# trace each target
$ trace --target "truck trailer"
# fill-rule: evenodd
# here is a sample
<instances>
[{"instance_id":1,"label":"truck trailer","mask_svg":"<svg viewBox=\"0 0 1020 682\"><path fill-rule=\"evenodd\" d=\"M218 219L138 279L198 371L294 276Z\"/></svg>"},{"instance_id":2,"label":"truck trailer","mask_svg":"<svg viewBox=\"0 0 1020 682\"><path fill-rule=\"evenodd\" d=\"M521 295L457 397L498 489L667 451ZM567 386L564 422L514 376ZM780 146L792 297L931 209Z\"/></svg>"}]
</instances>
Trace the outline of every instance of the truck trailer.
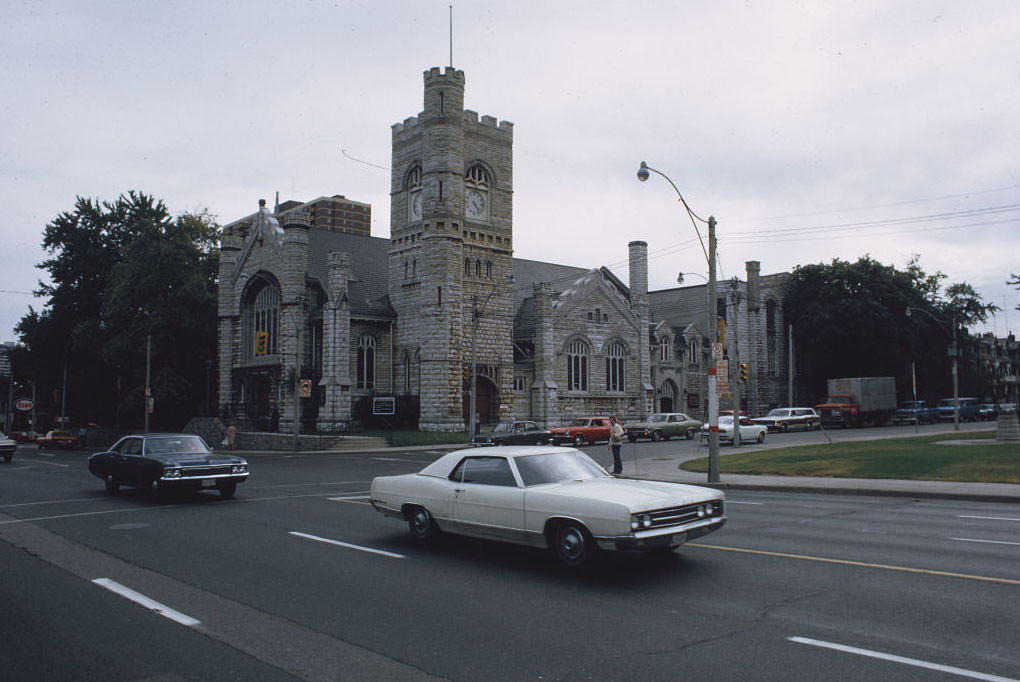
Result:
<instances>
[{"instance_id":1,"label":"truck trailer","mask_svg":"<svg viewBox=\"0 0 1020 682\"><path fill-rule=\"evenodd\" d=\"M828 396L824 402L815 406L824 426L841 425L845 428L864 424L883 425L887 423L897 408L895 385L895 379L891 377L860 377L852 378L829 379L827 383Z\"/></svg>"}]
</instances>

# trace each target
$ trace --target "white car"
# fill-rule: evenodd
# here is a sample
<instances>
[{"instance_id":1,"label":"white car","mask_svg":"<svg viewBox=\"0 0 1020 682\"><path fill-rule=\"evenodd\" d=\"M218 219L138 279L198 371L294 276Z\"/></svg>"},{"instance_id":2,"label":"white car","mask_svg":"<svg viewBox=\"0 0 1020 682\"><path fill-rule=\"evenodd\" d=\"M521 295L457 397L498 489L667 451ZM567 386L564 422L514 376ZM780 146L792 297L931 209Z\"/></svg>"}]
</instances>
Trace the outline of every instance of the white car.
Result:
<instances>
[{"instance_id":1,"label":"white car","mask_svg":"<svg viewBox=\"0 0 1020 682\"><path fill-rule=\"evenodd\" d=\"M749 442L753 440L758 443L764 443L768 429L766 426L754 423L743 415L740 419L740 442ZM719 441L733 442L733 415L719 415ZM709 425L705 424L702 428L700 435L702 442L706 442L709 434Z\"/></svg>"},{"instance_id":2,"label":"white car","mask_svg":"<svg viewBox=\"0 0 1020 682\"><path fill-rule=\"evenodd\" d=\"M575 567L585 562L597 548L622 551L672 550L689 540L722 528L726 520L724 494L717 490L682 484L615 478L584 453L575 449L550 446L510 446L492 450L459 450L446 454L417 473L374 478L370 496L372 507L388 516L406 520L413 537L424 541L441 531L551 549L564 564Z\"/></svg>"}]
</instances>

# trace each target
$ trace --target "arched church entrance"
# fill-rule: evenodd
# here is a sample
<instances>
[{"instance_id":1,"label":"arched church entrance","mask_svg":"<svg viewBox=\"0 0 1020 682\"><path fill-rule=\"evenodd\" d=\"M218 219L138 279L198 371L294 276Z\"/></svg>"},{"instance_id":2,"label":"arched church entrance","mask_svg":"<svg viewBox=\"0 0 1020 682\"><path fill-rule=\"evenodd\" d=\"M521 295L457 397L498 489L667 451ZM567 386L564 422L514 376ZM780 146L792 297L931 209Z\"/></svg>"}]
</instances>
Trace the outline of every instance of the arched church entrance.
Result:
<instances>
[{"instance_id":1,"label":"arched church entrance","mask_svg":"<svg viewBox=\"0 0 1020 682\"><path fill-rule=\"evenodd\" d=\"M664 412L676 412L676 399L677 391L676 384L671 380L667 379L663 384L660 391L659 407L659 411Z\"/></svg>"},{"instance_id":2,"label":"arched church entrance","mask_svg":"<svg viewBox=\"0 0 1020 682\"><path fill-rule=\"evenodd\" d=\"M482 427L495 425L499 419L499 403L498 388L487 376L476 375L476 413L477 423ZM470 394L468 389L469 383L464 381L463 388L463 417L465 425L470 423Z\"/></svg>"}]
</instances>

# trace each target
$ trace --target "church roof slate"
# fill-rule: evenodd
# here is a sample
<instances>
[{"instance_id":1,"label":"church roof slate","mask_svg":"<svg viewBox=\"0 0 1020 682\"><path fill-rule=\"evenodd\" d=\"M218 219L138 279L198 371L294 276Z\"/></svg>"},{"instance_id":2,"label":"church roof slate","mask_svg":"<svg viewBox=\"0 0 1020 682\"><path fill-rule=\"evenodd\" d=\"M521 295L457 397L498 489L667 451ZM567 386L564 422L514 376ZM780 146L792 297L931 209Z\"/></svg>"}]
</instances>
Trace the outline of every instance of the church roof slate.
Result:
<instances>
[{"instance_id":1,"label":"church roof slate","mask_svg":"<svg viewBox=\"0 0 1020 682\"><path fill-rule=\"evenodd\" d=\"M395 318L396 314L389 301L388 275L389 271L388 254L390 243L388 239L321 229L311 229L309 233L309 276L319 281L325 289L328 279L328 254L332 251L349 253L351 272L348 294L350 314L375 317Z\"/></svg>"}]
</instances>

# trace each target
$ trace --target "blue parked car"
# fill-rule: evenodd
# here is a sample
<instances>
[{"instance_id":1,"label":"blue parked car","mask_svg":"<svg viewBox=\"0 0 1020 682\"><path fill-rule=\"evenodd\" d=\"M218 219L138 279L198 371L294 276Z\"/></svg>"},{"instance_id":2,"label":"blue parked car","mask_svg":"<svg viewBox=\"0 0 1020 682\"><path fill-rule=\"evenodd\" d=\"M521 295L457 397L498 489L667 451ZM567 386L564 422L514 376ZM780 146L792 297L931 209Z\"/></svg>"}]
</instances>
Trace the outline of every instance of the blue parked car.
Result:
<instances>
[{"instance_id":1,"label":"blue parked car","mask_svg":"<svg viewBox=\"0 0 1020 682\"><path fill-rule=\"evenodd\" d=\"M940 410L936 407L927 406L923 401L915 400L901 401L899 408L894 413L891 420L893 424L902 423L935 423L939 421L940 415Z\"/></svg>"},{"instance_id":2,"label":"blue parked car","mask_svg":"<svg viewBox=\"0 0 1020 682\"><path fill-rule=\"evenodd\" d=\"M959 421L974 421L977 417L979 404L976 398L966 397L962 397L958 399L959 405ZM938 409L940 421L952 421L954 418L954 398L945 398L939 401Z\"/></svg>"}]
</instances>

